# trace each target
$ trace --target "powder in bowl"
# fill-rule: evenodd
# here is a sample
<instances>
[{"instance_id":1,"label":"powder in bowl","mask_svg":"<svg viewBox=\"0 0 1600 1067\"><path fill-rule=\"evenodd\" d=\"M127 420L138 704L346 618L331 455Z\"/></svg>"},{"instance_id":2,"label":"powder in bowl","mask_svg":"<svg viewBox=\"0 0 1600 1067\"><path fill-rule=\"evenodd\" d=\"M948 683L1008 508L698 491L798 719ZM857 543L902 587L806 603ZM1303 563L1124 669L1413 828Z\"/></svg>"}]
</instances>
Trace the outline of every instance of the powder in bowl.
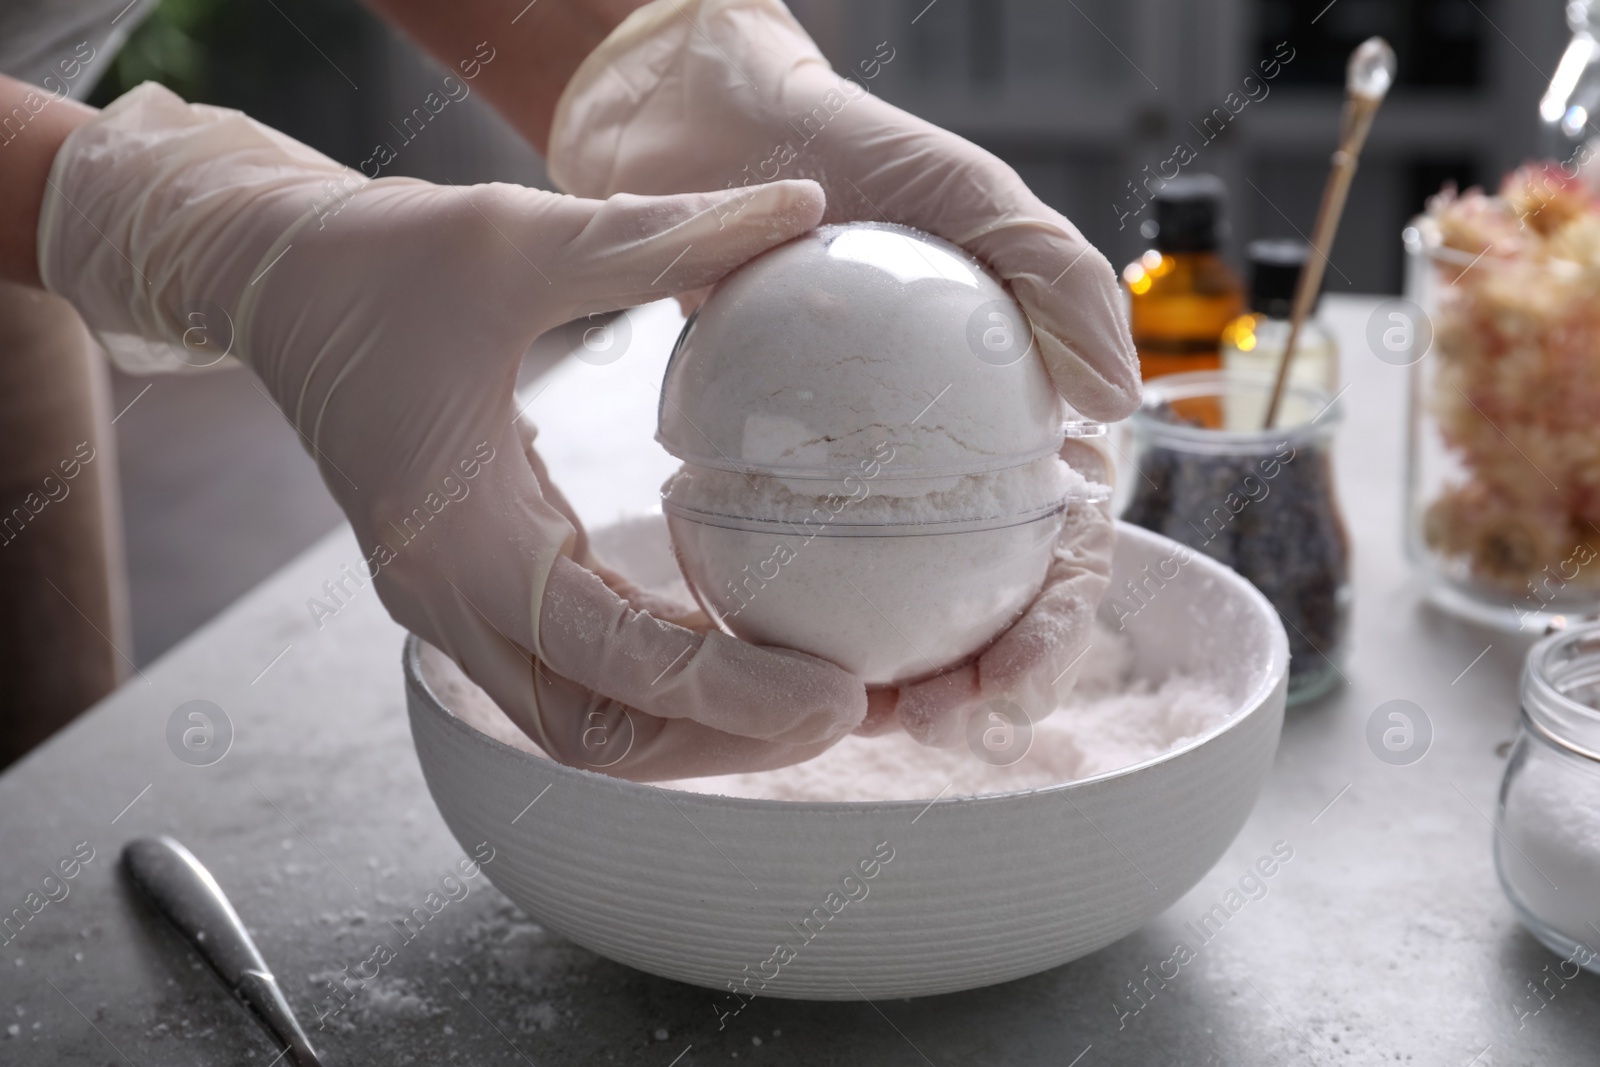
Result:
<instances>
[{"instance_id":1,"label":"powder in bowl","mask_svg":"<svg viewBox=\"0 0 1600 1067\"><path fill-rule=\"evenodd\" d=\"M894 801L1004 793L1057 785L1132 766L1174 750L1224 724L1238 705L1221 682L1190 671L1177 671L1159 679L1140 676L1128 637L1099 622L1092 643L1102 654L1087 661L1072 694L1050 716L1035 724L1028 753L1010 766L991 766L964 748L941 749L922 746L902 732L870 738L850 736L810 761L774 770L660 783L665 787L706 794L794 801ZM447 708L474 729L522 751L543 755L485 694L454 670L441 670L435 683Z\"/></svg>"}]
</instances>

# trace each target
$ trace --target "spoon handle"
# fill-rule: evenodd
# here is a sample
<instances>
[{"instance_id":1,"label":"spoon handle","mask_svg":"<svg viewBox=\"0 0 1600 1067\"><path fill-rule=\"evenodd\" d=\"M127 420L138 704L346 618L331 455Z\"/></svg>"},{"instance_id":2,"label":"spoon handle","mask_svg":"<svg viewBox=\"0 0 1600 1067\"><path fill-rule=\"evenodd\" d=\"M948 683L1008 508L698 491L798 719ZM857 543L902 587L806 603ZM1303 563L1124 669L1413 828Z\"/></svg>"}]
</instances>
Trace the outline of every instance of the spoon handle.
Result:
<instances>
[{"instance_id":1,"label":"spoon handle","mask_svg":"<svg viewBox=\"0 0 1600 1067\"><path fill-rule=\"evenodd\" d=\"M226 895L208 870L182 844L165 835L157 838L136 839L125 846L121 859L129 876L154 907L181 933L230 990L251 1009L265 1028L287 1048L289 1062L299 1067L320 1067L320 1061L273 976Z\"/></svg>"}]
</instances>

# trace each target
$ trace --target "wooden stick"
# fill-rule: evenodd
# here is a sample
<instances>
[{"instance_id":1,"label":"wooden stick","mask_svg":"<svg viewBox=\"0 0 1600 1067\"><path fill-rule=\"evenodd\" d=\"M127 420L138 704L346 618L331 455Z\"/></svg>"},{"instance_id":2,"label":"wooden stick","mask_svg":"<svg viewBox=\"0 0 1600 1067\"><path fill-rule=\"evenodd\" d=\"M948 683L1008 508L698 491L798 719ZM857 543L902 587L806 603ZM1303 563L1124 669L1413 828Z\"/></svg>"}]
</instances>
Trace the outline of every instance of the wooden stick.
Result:
<instances>
[{"instance_id":1,"label":"wooden stick","mask_svg":"<svg viewBox=\"0 0 1600 1067\"><path fill-rule=\"evenodd\" d=\"M1339 146L1332 158L1332 169L1324 189L1311 239L1312 252L1297 282L1287 343L1280 360L1262 429L1271 429L1275 424L1295 349L1303 324L1315 303L1362 149L1382 98L1352 93L1347 99Z\"/></svg>"}]
</instances>

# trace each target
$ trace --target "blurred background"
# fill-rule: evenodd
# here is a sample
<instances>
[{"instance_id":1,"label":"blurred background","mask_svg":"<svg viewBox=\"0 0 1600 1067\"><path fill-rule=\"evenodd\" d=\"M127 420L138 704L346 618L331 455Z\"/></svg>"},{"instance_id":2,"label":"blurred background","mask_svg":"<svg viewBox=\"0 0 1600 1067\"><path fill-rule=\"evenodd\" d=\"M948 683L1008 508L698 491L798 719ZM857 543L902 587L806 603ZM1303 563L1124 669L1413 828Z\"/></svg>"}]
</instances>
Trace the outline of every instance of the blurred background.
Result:
<instances>
[{"instance_id":1,"label":"blurred background","mask_svg":"<svg viewBox=\"0 0 1600 1067\"><path fill-rule=\"evenodd\" d=\"M903 0L795 0L792 7L840 71L878 58L874 92L979 143L1012 163L1042 198L1070 217L1119 267L1146 248L1138 226L1152 214L1135 191L1185 144L1196 157L1182 170L1218 174L1229 190L1227 253L1235 259L1248 239L1309 232L1336 132L1345 57L1369 34L1386 35L1399 55L1400 79L1373 132L1332 259L1329 291L1399 292L1402 224L1446 181L1494 184L1504 171L1535 154L1537 104L1569 35L1558 0ZM293 433L242 371L179 377L115 378L115 405L136 662L149 663L340 521ZM354 167L445 75L350 0L161 0L98 86L90 102L103 103L147 78L162 81L190 99L237 107ZM440 182L508 181L547 185L543 164L475 95L443 112L398 158L395 171ZM1261 61L1277 59L1276 76L1264 80Z\"/></svg>"}]
</instances>

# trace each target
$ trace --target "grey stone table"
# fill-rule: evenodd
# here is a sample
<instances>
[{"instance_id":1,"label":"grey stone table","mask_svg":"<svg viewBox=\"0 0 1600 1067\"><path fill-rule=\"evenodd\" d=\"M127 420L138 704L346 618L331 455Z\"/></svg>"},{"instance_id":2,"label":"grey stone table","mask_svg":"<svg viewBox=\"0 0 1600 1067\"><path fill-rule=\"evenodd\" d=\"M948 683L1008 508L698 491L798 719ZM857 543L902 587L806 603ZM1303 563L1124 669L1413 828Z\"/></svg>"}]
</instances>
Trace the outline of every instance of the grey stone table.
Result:
<instances>
[{"instance_id":1,"label":"grey stone table","mask_svg":"<svg viewBox=\"0 0 1600 1067\"><path fill-rule=\"evenodd\" d=\"M344 579L359 557L348 531L333 534L0 779L0 915L20 907L32 917L0 945L0 1064L269 1064L278 1051L187 950L133 895L116 869L118 849L131 836L168 832L189 844L227 889L333 1067L346 1064L634 1064L667 1067L738 1060L790 1064L1420 1064L1461 1067L1595 1063L1600 1042L1600 981L1587 974L1534 995L1558 962L1519 927L1494 878L1489 821L1515 718L1515 680L1526 642L1461 626L1418 604L1399 551L1403 371L1377 362L1361 339L1373 301L1329 299L1350 382L1338 472L1356 548L1356 612L1347 684L1325 700L1289 714L1276 764L1250 821L1216 868L1172 909L1127 939L1066 967L989 989L916 1001L846 1004L756 1001L720 1030L712 994L605 961L539 928L484 881L442 883L462 854L433 809L409 742L398 662L402 636L370 591ZM528 388L552 464L592 522L647 503L667 464L649 451L653 387L676 315L660 306L633 315L633 345L614 363L568 361ZM1293 855L1170 981L1149 978L1195 921L1273 849ZM1435 726L1431 751L1409 767L1381 763L1363 740L1371 710L1395 697L1420 704ZM231 745L208 767L181 762L167 737L176 708L195 700L212 702L214 758L231 723ZM379 942L400 947L372 982L332 999ZM408 942L389 923L429 900L438 913ZM45 880L73 852L90 858L71 880Z\"/></svg>"}]
</instances>

